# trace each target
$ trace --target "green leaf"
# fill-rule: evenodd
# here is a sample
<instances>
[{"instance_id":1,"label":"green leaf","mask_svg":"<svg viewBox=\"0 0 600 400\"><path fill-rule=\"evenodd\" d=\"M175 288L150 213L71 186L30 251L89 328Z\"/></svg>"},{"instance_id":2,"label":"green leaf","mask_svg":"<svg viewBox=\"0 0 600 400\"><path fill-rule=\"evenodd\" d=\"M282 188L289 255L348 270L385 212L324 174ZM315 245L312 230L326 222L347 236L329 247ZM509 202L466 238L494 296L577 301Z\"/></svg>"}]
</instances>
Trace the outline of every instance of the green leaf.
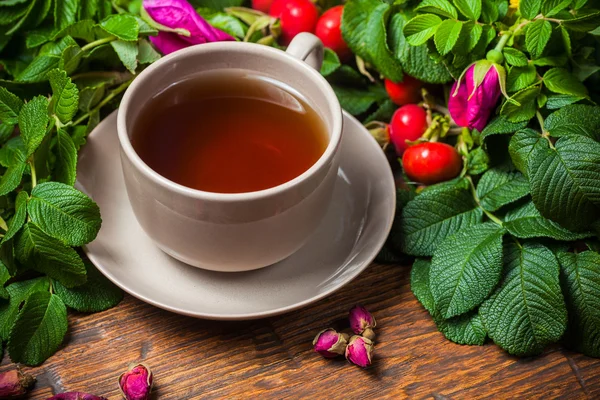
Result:
<instances>
[{"instance_id":1,"label":"green leaf","mask_svg":"<svg viewBox=\"0 0 600 400\"><path fill-rule=\"evenodd\" d=\"M547 140L540 140L535 144L528 160L527 168L533 202L543 216L559 223L570 230L579 230L588 226L600 216L600 185L598 179L600 172L600 143L584 136L575 135L559 138L552 149Z\"/></svg>"},{"instance_id":2,"label":"green leaf","mask_svg":"<svg viewBox=\"0 0 600 400\"><path fill-rule=\"evenodd\" d=\"M552 33L552 27L549 21L540 19L528 24L525 35L525 46L527 50L532 56L533 58L537 58L542 55L543 52L547 45Z\"/></svg>"},{"instance_id":3,"label":"green leaf","mask_svg":"<svg viewBox=\"0 0 600 400\"><path fill-rule=\"evenodd\" d=\"M528 121L524 121L515 123L508 121L506 117L501 115L495 118L489 122L481 133L481 139L483 140L490 136L494 135L503 134L512 134L518 131L526 126Z\"/></svg>"},{"instance_id":4,"label":"green leaf","mask_svg":"<svg viewBox=\"0 0 600 400\"><path fill-rule=\"evenodd\" d=\"M527 162L535 145L540 141L545 140L539 133L531 129L524 129L515 133L509 144L509 153L513 163L518 170L526 176L527 176Z\"/></svg>"},{"instance_id":5,"label":"green leaf","mask_svg":"<svg viewBox=\"0 0 600 400\"><path fill-rule=\"evenodd\" d=\"M6 124L13 125L18 122L18 118L20 111L23 106L23 101L17 96L13 94L3 87L0 87L0 121Z\"/></svg>"},{"instance_id":6,"label":"green leaf","mask_svg":"<svg viewBox=\"0 0 600 400\"><path fill-rule=\"evenodd\" d=\"M552 96L548 96L548 100L546 103L546 108L550 110L559 109L570 104L572 104L584 99L583 97L574 96L568 95L554 95Z\"/></svg>"},{"instance_id":7,"label":"green leaf","mask_svg":"<svg viewBox=\"0 0 600 400\"><path fill-rule=\"evenodd\" d=\"M568 7L572 0L546 0L542 2L541 13L546 17L551 17Z\"/></svg>"},{"instance_id":8,"label":"green leaf","mask_svg":"<svg viewBox=\"0 0 600 400\"><path fill-rule=\"evenodd\" d=\"M248 28L237 18L224 12L215 12L213 9L201 8L197 10L199 14L209 22L209 24L216 28L226 32L235 37L243 39L245 36Z\"/></svg>"},{"instance_id":9,"label":"green leaf","mask_svg":"<svg viewBox=\"0 0 600 400\"><path fill-rule=\"evenodd\" d=\"M137 43L118 40L119 41L113 41L110 43L114 50L125 67L134 75L138 64L138 48L136 44Z\"/></svg>"},{"instance_id":10,"label":"green leaf","mask_svg":"<svg viewBox=\"0 0 600 400\"><path fill-rule=\"evenodd\" d=\"M461 32L462 28L462 22L453 20L445 20L440 24L435 33L434 38L434 42L438 51L442 55L446 55L453 49L457 42Z\"/></svg>"},{"instance_id":11,"label":"green leaf","mask_svg":"<svg viewBox=\"0 0 600 400\"><path fill-rule=\"evenodd\" d=\"M447 18L456 19L458 18L457 9L447 0L422 0L415 9L417 11L424 12L441 15Z\"/></svg>"},{"instance_id":12,"label":"green leaf","mask_svg":"<svg viewBox=\"0 0 600 400\"><path fill-rule=\"evenodd\" d=\"M534 117L537 110L537 98L540 92L540 86L534 86L522 90L516 93L510 98L513 101L506 101L501 108L501 114L505 116L508 121L515 123L528 121Z\"/></svg>"},{"instance_id":13,"label":"green leaf","mask_svg":"<svg viewBox=\"0 0 600 400\"><path fill-rule=\"evenodd\" d=\"M71 24L65 27L59 31L54 35L53 39L60 38L66 36L70 36L70 37L84 40L88 42L94 41L95 37L94 29L95 23L92 19L84 19ZM89 0L85 0L85 2Z\"/></svg>"},{"instance_id":14,"label":"green leaf","mask_svg":"<svg viewBox=\"0 0 600 400\"><path fill-rule=\"evenodd\" d=\"M481 18L483 22L487 24L491 24L497 21L499 17L499 9L498 5L492 0L482 0L482 9Z\"/></svg>"},{"instance_id":15,"label":"green leaf","mask_svg":"<svg viewBox=\"0 0 600 400\"><path fill-rule=\"evenodd\" d=\"M54 279L58 280L67 287L71 287L85 283L86 279L86 271L83 262L75 250L65 245L60 241L47 235L33 222L28 222L24 227L17 239L15 251L18 260L39 272L43 273Z\"/></svg>"},{"instance_id":16,"label":"green leaf","mask_svg":"<svg viewBox=\"0 0 600 400\"><path fill-rule=\"evenodd\" d=\"M35 366L40 364L57 351L63 340L68 328L67 313L65 305L59 297L48 292L35 292L30 295L19 314L10 333L7 348L12 361L25 364L31 366Z\"/></svg>"},{"instance_id":17,"label":"green leaf","mask_svg":"<svg viewBox=\"0 0 600 400\"><path fill-rule=\"evenodd\" d=\"M21 162L7 168L0 180L0 196L3 196L13 191L20 185L26 166L25 162Z\"/></svg>"},{"instance_id":18,"label":"green leaf","mask_svg":"<svg viewBox=\"0 0 600 400\"><path fill-rule=\"evenodd\" d=\"M10 221L9 228L2 239L2 244L8 241L14 237L16 233L20 230L25 222L28 196L27 192L21 191L17 196L15 202L15 213L13 217Z\"/></svg>"},{"instance_id":19,"label":"green leaf","mask_svg":"<svg viewBox=\"0 0 600 400\"><path fill-rule=\"evenodd\" d=\"M371 121L390 121L393 114L398 107L389 99L382 102L378 109L368 116L364 121L365 124Z\"/></svg>"},{"instance_id":20,"label":"green leaf","mask_svg":"<svg viewBox=\"0 0 600 400\"><path fill-rule=\"evenodd\" d=\"M561 283L566 300L568 312L569 322L565 337L567 344L574 349L591 357L600 357L600 307L597 306L600 302L600 254L592 251L585 251L578 254L559 252L558 257L561 268Z\"/></svg>"},{"instance_id":21,"label":"green leaf","mask_svg":"<svg viewBox=\"0 0 600 400\"><path fill-rule=\"evenodd\" d=\"M553 68L544 73L543 80L544 84L550 91L561 94L582 97L588 97L587 88L565 69L561 68Z\"/></svg>"},{"instance_id":22,"label":"green leaf","mask_svg":"<svg viewBox=\"0 0 600 400\"><path fill-rule=\"evenodd\" d=\"M412 46L408 44L404 35L403 30L404 26L408 19L403 13L396 13L392 18L390 25L390 30L389 34L390 46L393 50L396 57L400 62L404 71L408 74L424 82L441 84L449 82L453 79L447 68L440 62L434 61L429 55L428 45Z\"/></svg>"},{"instance_id":23,"label":"green leaf","mask_svg":"<svg viewBox=\"0 0 600 400\"><path fill-rule=\"evenodd\" d=\"M481 178L477 186L477 196L479 197L481 206L488 211L494 211L505 205L512 203L524 197L529 194L529 184L526 177L518 172L507 172L498 168L492 168L485 173Z\"/></svg>"},{"instance_id":24,"label":"green leaf","mask_svg":"<svg viewBox=\"0 0 600 400\"><path fill-rule=\"evenodd\" d=\"M36 186L32 191L27 208L31 220L48 235L59 239L72 246L79 246L91 242L96 236L100 228L101 222L99 207L85 194L70 186L59 182L46 182Z\"/></svg>"},{"instance_id":25,"label":"green leaf","mask_svg":"<svg viewBox=\"0 0 600 400\"><path fill-rule=\"evenodd\" d=\"M139 26L137 21L134 16L127 14L116 14L108 17L100 22L99 26L105 31L123 41L137 41L139 32Z\"/></svg>"},{"instance_id":26,"label":"green leaf","mask_svg":"<svg viewBox=\"0 0 600 400\"><path fill-rule=\"evenodd\" d=\"M68 74L64 71L56 69L49 72L48 75L53 94L50 104L50 109L59 119L62 123L66 123L70 121L78 110L79 92L76 86L67 75Z\"/></svg>"},{"instance_id":27,"label":"green leaf","mask_svg":"<svg viewBox=\"0 0 600 400\"><path fill-rule=\"evenodd\" d=\"M8 303L4 302L0 302L0 338L4 341L8 340L10 331L15 321L23 303L32 293L39 292L47 292L49 288L49 280L45 277L40 277L29 280L16 282L11 284L6 288L10 296Z\"/></svg>"},{"instance_id":28,"label":"green leaf","mask_svg":"<svg viewBox=\"0 0 600 400\"><path fill-rule=\"evenodd\" d=\"M400 64L388 47L386 28L392 7L387 3L376 0L351 0L346 3L342 17L341 31L344 39L352 51L366 62L372 64L383 76L394 81L400 81L402 77L402 69Z\"/></svg>"},{"instance_id":29,"label":"green leaf","mask_svg":"<svg viewBox=\"0 0 600 400\"><path fill-rule=\"evenodd\" d=\"M559 284L559 267L556 258L549 249L539 244L523 242L522 246L509 242L505 249L505 275L501 285L490 298L481 305L479 311L489 335L495 343L511 354L521 356L540 354L546 345L558 341L565 331L567 320L566 308Z\"/></svg>"},{"instance_id":30,"label":"green leaf","mask_svg":"<svg viewBox=\"0 0 600 400\"><path fill-rule=\"evenodd\" d=\"M570 231L556 223L543 217L535 207L534 203L530 201L506 213L504 224L505 229L514 236L522 239L537 238L544 237L564 241L571 241L585 238L593 235L589 232L579 233L575 233Z\"/></svg>"},{"instance_id":31,"label":"green leaf","mask_svg":"<svg viewBox=\"0 0 600 400\"><path fill-rule=\"evenodd\" d=\"M471 175L478 175L488 170L490 161L489 157L486 151L482 148L478 147L469 152L467 156L467 172Z\"/></svg>"},{"instance_id":32,"label":"green leaf","mask_svg":"<svg viewBox=\"0 0 600 400\"><path fill-rule=\"evenodd\" d=\"M503 49L503 54L507 63L513 66L520 67L524 67L528 65L528 59L524 53L516 49L509 47Z\"/></svg>"},{"instance_id":33,"label":"green leaf","mask_svg":"<svg viewBox=\"0 0 600 400\"><path fill-rule=\"evenodd\" d=\"M31 155L41 143L45 136L49 118L48 117L48 111L49 103L47 98L42 96L37 96L23 106L19 115L19 125L21 132L21 136L25 145L26 151L26 156Z\"/></svg>"},{"instance_id":34,"label":"green leaf","mask_svg":"<svg viewBox=\"0 0 600 400\"><path fill-rule=\"evenodd\" d=\"M572 135L579 135L586 136L600 142L600 107L596 106L578 104L576 105L568 105L557 111L549 115L544 122L544 129L549 132L551 136L558 137Z\"/></svg>"},{"instance_id":35,"label":"green leaf","mask_svg":"<svg viewBox=\"0 0 600 400\"><path fill-rule=\"evenodd\" d=\"M58 31L76 22L77 16L77 11L79 4L79 0L58 0L54 2L54 19L55 27Z\"/></svg>"},{"instance_id":36,"label":"green leaf","mask_svg":"<svg viewBox=\"0 0 600 400\"><path fill-rule=\"evenodd\" d=\"M37 57L16 77L15 81L32 83L45 81L47 73L58 66L61 57L54 55L46 55L44 54Z\"/></svg>"},{"instance_id":37,"label":"green leaf","mask_svg":"<svg viewBox=\"0 0 600 400\"><path fill-rule=\"evenodd\" d=\"M574 31L582 32L586 32L591 31L597 28L600 24L600 12L594 11L595 12L584 13L580 12L576 17L562 21L562 25L567 28Z\"/></svg>"},{"instance_id":38,"label":"green leaf","mask_svg":"<svg viewBox=\"0 0 600 400\"><path fill-rule=\"evenodd\" d=\"M465 313L474 309L490 295L500 280L502 269L502 237L505 231L495 223L485 223L470 227L448 237L440 243L433 255L430 274L431 284L431 289L437 309L444 318L451 318Z\"/></svg>"},{"instance_id":39,"label":"green leaf","mask_svg":"<svg viewBox=\"0 0 600 400\"><path fill-rule=\"evenodd\" d=\"M332 85L333 88L343 109L354 115L358 115L366 112L375 102L383 101L388 97L384 90L378 90L376 87L372 86L367 90L351 88L334 85Z\"/></svg>"},{"instance_id":40,"label":"green leaf","mask_svg":"<svg viewBox=\"0 0 600 400\"><path fill-rule=\"evenodd\" d=\"M408 21L404 27L404 34L408 43L413 46L419 46L425 44L435 33L442 22L442 21L437 15L425 14L423 15L418 15Z\"/></svg>"},{"instance_id":41,"label":"green leaf","mask_svg":"<svg viewBox=\"0 0 600 400\"><path fill-rule=\"evenodd\" d=\"M559 56L551 56L541 57L536 59L532 61L532 64L536 66L563 66L567 63L568 59L565 55L561 55Z\"/></svg>"},{"instance_id":42,"label":"green leaf","mask_svg":"<svg viewBox=\"0 0 600 400\"><path fill-rule=\"evenodd\" d=\"M477 206L464 181L458 184L437 189L431 189L423 192L405 206L400 217L400 244L402 249L406 254L420 256L428 256L433 254L438 244L448 236L462 229L478 224L482 217L482 211Z\"/></svg>"},{"instance_id":43,"label":"green leaf","mask_svg":"<svg viewBox=\"0 0 600 400\"><path fill-rule=\"evenodd\" d=\"M57 133L57 146L56 144L57 152L54 176L56 181L72 186L74 185L76 177L77 155L77 150L69 134L64 131L64 129L59 129Z\"/></svg>"},{"instance_id":44,"label":"green leaf","mask_svg":"<svg viewBox=\"0 0 600 400\"><path fill-rule=\"evenodd\" d=\"M523 18L531 20L535 18L539 14L542 3L542 0L521 0L519 3L519 10Z\"/></svg>"},{"instance_id":45,"label":"green leaf","mask_svg":"<svg viewBox=\"0 0 600 400\"><path fill-rule=\"evenodd\" d=\"M138 42L138 54L137 59L140 64L150 64L160 59L161 57L160 53L157 52L148 41L144 39L140 39Z\"/></svg>"},{"instance_id":46,"label":"green leaf","mask_svg":"<svg viewBox=\"0 0 600 400\"><path fill-rule=\"evenodd\" d=\"M469 21L462 24L462 27L459 38L456 44L453 49L454 53L462 55L467 55L473 51L473 50L479 42L483 33L483 29L481 25Z\"/></svg>"},{"instance_id":47,"label":"green leaf","mask_svg":"<svg viewBox=\"0 0 600 400\"><path fill-rule=\"evenodd\" d=\"M507 77L506 87L508 92L516 92L524 89L530 86L536 82L537 74L536 67L531 64L524 67L511 67Z\"/></svg>"},{"instance_id":48,"label":"green leaf","mask_svg":"<svg viewBox=\"0 0 600 400\"><path fill-rule=\"evenodd\" d=\"M337 70L341 65L341 63L336 53L329 48L325 48L323 62L320 71L322 75L326 77Z\"/></svg>"},{"instance_id":49,"label":"green leaf","mask_svg":"<svg viewBox=\"0 0 600 400\"><path fill-rule=\"evenodd\" d=\"M461 13L463 15L470 20L477 21L481 15L482 9L482 0L452 0L458 9Z\"/></svg>"},{"instance_id":50,"label":"green leaf","mask_svg":"<svg viewBox=\"0 0 600 400\"><path fill-rule=\"evenodd\" d=\"M82 89L79 94L79 110L86 112L88 112L103 99L105 92L105 83L100 83L94 86L89 86Z\"/></svg>"},{"instance_id":51,"label":"green leaf","mask_svg":"<svg viewBox=\"0 0 600 400\"><path fill-rule=\"evenodd\" d=\"M444 334L446 338L456 343L472 345L482 345L487 335L480 318L476 313L470 313L449 319L443 319L436 309L430 287L430 261L421 259L415 261L411 271L411 289L418 300L431 314L440 332Z\"/></svg>"},{"instance_id":52,"label":"green leaf","mask_svg":"<svg viewBox=\"0 0 600 400\"><path fill-rule=\"evenodd\" d=\"M70 289L65 287L58 282L55 282L55 289L56 293L63 301L67 306L81 312L97 312L105 310L115 306L122 300L123 296L122 290L115 286L90 263L86 263L87 275L88 278L86 283L80 286Z\"/></svg>"}]
</instances>

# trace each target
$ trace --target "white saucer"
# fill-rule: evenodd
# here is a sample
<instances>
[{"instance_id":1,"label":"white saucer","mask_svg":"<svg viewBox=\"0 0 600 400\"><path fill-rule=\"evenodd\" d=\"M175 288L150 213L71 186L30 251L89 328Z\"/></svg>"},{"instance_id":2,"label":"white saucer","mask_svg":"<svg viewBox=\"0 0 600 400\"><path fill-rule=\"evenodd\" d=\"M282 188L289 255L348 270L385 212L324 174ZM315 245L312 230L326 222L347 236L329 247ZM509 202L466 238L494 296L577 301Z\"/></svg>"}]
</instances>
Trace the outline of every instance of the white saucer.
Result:
<instances>
[{"instance_id":1,"label":"white saucer","mask_svg":"<svg viewBox=\"0 0 600 400\"><path fill-rule=\"evenodd\" d=\"M81 152L78 166L77 187L92 197L99 205L103 221L98 237L83 249L89 258L103 274L128 293L155 306L181 314L209 319L232 320L260 318L279 314L300 308L325 297L351 281L369 265L383 245L389 232L395 211L395 188L391 171L382 151L366 129L353 117L344 112L344 133L341 150L342 158L333 200L326 217L311 240L296 253L280 263L255 271L234 273L224 273L202 270L179 262L159 250L138 225L128 201L121 170L115 111L95 128Z\"/></svg>"}]
</instances>

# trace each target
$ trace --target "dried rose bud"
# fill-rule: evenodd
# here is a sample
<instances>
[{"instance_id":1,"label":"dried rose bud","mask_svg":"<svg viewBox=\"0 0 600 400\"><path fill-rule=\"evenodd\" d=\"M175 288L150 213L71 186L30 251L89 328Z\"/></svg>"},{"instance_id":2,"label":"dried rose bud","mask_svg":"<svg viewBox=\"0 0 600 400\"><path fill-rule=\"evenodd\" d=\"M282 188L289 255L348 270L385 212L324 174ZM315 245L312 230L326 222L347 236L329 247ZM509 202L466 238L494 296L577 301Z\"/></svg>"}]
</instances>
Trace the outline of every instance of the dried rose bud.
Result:
<instances>
[{"instance_id":1,"label":"dried rose bud","mask_svg":"<svg viewBox=\"0 0 600 400\"><path fill-rule=\"evenodd\" d=\"M313 340L314 350L326 358L334 358L340 355L344 355L345 353L348 337L349 336L343 333L339 333L333 329L329 328L318 333Z\"/></svg>"},{"instance_id":2,"label":"dried rose bud","mask_svg":"<svg viewBox=\"0 0 600 400\"><path fill-rule=\"evenodd\" d=\"M371 363L372 353L374 348L373 343L370 339L360 336L356 335L351 337L348 344L346 348L345 356L347 360L354 364L364 368L368 367Z\"/></svg>"},{"instance_id":3,"label":"dried rose bud","mask_svg":"<svg viewBox=\"0 0 600 400\"><path fill-rule=\"evenodd\" d=\"M373 329L376 327L376 320L372 315L364 306L360 305L356 305L350 310L349 314L349 318L350 324L352 331L358 335L361 335L371 340L374 340L375 336Z\"/></svg>"},{"instance_id":4,"label":"dried rose bud","mask_svg":"<svg viewBox=\"0 0 600 400\"><path fill-rule=\"evenodd\" d=\"M104 397L98 396L86 393L80 392L66 392L62 393L52 396L46 400L108 400Z\"/></svg>"},{"instance_id":5,"label":"dried rose bud","mask_svg":"<svg viewBox=\"0 0 600 400\"><path fill-rule=\"evenodd\" d=\"M119 377L119 385L124 398L128 400L146 400L150 398L153 382L153 375L149 367L144 364L131 364L128 371L123 374Z\"/></svg>"},{"instance_id":6,"label":"dried rose bud","mask_svg":"<svg viewBox=\"0 0 600 400\"><path fill-rule=\"evenodd\" d=\"M0 399L7 399L20 397L25 394L35 381L34 377L31 375L21 373L19 370L15 369L0 373Z\"/></svg>"}]
</instances>

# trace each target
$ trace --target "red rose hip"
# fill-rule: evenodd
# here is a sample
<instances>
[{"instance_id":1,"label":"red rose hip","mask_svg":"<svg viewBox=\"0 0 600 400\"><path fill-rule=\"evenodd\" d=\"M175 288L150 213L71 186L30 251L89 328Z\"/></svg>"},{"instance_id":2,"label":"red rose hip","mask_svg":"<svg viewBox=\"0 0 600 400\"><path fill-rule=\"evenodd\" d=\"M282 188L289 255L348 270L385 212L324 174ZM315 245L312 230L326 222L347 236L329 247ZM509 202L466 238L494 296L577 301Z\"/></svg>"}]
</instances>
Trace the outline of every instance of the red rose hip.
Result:
<instances>
[{"instance_id":1,"label":"red rose hip","mask_svg":"<svg viewBox=\"0 0 600 400\"><path fill-rule=\"evenodd\" d=\"M408 75L404 75L403 81L396 83L388 79L385 79L384 84L389 97L394 103L400 106L413 103L418 103L421 99L421 92L422 82Z\"/></svg>"},{"instance_id":2,"label":"red rose hip","mask_svg":"<svg viewBox=\"0 0 600 400\"><path fill-rule=\"evenodd\" d=\"M454 147L444 143L434 142L425 142L409 147L404 153L402 159L403 167L406 174L411 180L424 184L429 185L444 181L449 180L458 176L462 168L462 160L459 154Z\"/></svg>"},{"instance_id":3,"label":"red rose hip","mask_svg":"<svg viewBox=\"0 0 600 400\"><path fill-rule=\"evenodd\" d=\"M426 130L428 126L427 121L427 113L423 108L415 104L409 104L399 108L393 115L390 124L389 135L398 155L401 156L408 146L407 141L414 141L420 138Z\"/></svg>"},{"instance_id":4,"label":"red rose hip","mask_svg":"<svg viewBox=\"0 0 600 400\"><path fill-rule=\"evenodd\" d=\"M272 16L280 19L281 29L281 44L288 45L295 36L302 32L314 32L318 17L318 12L316 6L309 0L274 0L268 13Z\"/></svg>"},{"instance_id":5,"label":"red rose hip","mask_svg":"<svg viewBox=\"0 0 600 400\"><path fill-rule=\"evenodd\" d=\"M329 48L335 52L342 61L350 59L352 54L348 46L344 40L340 29L343 10L343 6L339 5L331 8L324 13L319 19L316 26L315 34L323 42L324 46Z\"/></svg>"}]
</instances>

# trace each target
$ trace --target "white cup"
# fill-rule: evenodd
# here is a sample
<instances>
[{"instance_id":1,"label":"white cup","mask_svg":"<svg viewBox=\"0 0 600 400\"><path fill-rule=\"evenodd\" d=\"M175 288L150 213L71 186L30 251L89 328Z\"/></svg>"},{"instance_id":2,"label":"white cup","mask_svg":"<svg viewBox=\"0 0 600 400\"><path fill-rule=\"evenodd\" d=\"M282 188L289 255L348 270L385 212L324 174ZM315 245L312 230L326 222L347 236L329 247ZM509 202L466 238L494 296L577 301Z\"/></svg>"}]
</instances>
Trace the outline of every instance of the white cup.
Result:
<instances>
[{"instance_id":1,"label":"white cup","mask_svg":"<svg viewBox=\"0 0 600 400\"><path fill-rule=\"evenodd\" d=\"M309 238L324 217L332 197L339 164L339 151L342 132L342 113L340 105L331 87L318 71L323 59L323 45L313 34L301 33L293 40L286 52L257 44L238 42L221 42L198 45L175 52L159 60L140 73L127 90L122 100L118 115L118 133L121 151L122 167L129 199L137 219L144 230L161 249L178 260L197 267L218 271L243 271L256 269L276 263L296 252ZM302 174L286 183L260 191L228 194L201 191L180 185L162 176L150 168L137 154L131 144L132 126L150 99L172 84L205 72L230 68L241 69L277 80L294 89L312 105L321 117L329 135L329 143L319 160Z\"/></svg>"}]
</instances>

